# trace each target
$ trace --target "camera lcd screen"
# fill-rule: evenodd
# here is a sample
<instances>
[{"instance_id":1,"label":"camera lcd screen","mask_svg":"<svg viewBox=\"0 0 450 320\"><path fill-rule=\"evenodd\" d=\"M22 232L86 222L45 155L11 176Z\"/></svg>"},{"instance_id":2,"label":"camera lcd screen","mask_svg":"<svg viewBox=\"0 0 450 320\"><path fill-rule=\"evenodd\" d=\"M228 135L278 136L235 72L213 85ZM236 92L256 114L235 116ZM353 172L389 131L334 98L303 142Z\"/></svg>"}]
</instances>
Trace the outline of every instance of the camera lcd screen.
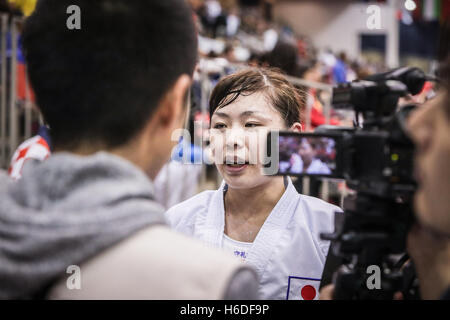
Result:
<instances>
[{"instance_id":1,"label":"camera lcd screen","mask_svg":"<svg viewBox=\"0 0 450 320\"><path fill-rule=\"evenodd\" d=\"M337 176L337 141L335 137L312 135L296 134L298 135L279 135L279 165L278 174L285 175L308 175L333 176Z\"/></svg>"}]
</instances>

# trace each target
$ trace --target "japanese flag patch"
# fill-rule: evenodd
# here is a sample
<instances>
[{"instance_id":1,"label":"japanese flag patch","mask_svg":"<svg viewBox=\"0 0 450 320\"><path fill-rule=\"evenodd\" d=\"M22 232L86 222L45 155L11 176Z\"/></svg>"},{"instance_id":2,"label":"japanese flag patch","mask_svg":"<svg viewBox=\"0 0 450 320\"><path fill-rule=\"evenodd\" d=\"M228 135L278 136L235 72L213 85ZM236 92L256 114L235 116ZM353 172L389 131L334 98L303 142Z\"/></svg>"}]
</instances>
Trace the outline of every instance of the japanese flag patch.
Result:
<instances>
[{"instance_id":1,"label":"japanese flag patch","mask_svg":"<svg viewBox=\"0 0 450 320\"><path fill-rule=\"evenodd\" d=\"M319 288L321 279L307 278L302 277L288 276L288 286L286 300L317 300L319 297Z\"/></svg>"}]
</instances>

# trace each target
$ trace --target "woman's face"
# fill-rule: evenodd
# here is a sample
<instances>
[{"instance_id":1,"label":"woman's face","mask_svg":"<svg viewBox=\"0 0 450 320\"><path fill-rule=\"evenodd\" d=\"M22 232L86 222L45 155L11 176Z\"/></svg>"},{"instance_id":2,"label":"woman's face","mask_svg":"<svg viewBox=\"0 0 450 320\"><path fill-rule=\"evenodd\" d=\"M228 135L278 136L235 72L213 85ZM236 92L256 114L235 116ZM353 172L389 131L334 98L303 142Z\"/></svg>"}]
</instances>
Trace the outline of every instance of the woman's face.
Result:
<instances>
[{"instance_id":1,"label":"woman's face","mask_svg":"<svg viewBox=\"0 0 450 320\"><path fill-rule=\"evenodd\" d=\"M419 220L424 224L446 233L450 233L450 121L448 115L445 111L445 103L449 103L447 93L442 93L434 99L428 102L412 114L409 120L409 127L411 135L416 145L415 170L415 175L419 186L415 196L415 210Z\"/></svg>"},{"instance_id":2,"label":"woman's face","mask_svg":"<svg viewBox=\"0 0 450 320\"><path fill-rule=\"evenodd\" d=\"M302 158L303 162L307 165L311 164L311 163L315 156L315 154L314 150L311 145L306 139L302 139L302 142L299 151L299 153Z\"/></svg>"},{"instance_id":3,"label":"woman's face","mask_svg":"<svg viewBox=\"0 0 450 320\"><path fill-rule=\"evenodd\" d=\"M247 96L241 96L232 103L222 108L215 111L211 120L211 149L217 168L222 175L228 186L234 189L246 189L253 188L268 182L271 177L262 174L262 160L261 153L265 151L267 132L271 130L287 130L286 125L279 112L271 105L266 97L260 93L255 93Z\"/></svg>"}]
</instances>

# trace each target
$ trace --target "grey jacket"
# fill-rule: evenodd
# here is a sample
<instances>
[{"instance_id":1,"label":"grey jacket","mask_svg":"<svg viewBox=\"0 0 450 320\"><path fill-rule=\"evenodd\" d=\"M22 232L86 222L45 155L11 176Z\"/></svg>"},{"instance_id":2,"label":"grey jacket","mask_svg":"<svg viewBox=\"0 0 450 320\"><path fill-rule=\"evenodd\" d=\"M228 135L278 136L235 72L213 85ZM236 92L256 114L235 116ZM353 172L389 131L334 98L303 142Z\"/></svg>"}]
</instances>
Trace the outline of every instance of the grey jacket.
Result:
<instances>
[{"instance_id":1,"label":"grey jacket","mask_svg":"<svg viewBox=\"0 0 450 320\"><path fill-rule=\"evenodd\" d=\"M22 179L16 182L0 172L0 299L15 299L43 297L60 279L69 265L83 265L115 247L121 248L120 244L152 226L165 224L162 207L153 199L153 184L142 171L126 160L103 152L91 156L83 157L67 153L56 153L43 163L31 160L24 166ZM253 271L245 267L237 266L230 262L230 271L234 275L227 279L228 284L222 298L256 298L256 281ZM126 257L127 252L121 249L118 254ZM127 284L127 277L137 276L126 274L124 280ZM136 237L142 240L157 238ZM203 270L198 270L197 275L201 276ZM172 291L161 288L166 294ZM183 266L179 265L179 269L182 273ZM89 297L103 299L95 295ZM149 297L156 297L153 292Z\"/></svg>"}]
</instances>

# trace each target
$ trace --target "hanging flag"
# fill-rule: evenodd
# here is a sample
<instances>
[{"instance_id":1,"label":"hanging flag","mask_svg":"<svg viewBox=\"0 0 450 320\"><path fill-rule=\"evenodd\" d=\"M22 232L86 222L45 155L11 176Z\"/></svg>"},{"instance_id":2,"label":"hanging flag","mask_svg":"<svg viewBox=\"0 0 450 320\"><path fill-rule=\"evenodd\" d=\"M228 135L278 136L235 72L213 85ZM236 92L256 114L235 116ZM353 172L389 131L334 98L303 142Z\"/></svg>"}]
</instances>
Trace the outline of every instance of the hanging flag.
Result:
<instances>
[{"instance_id":1,"label":"hanging flag","mask_svg":"<svg viewBox=\"0 0 450 320\"><path fill-rule=\"evenodd\" d=\"M416 5L416 9L412 13L414 20L435 21L439 20L442 22L445 20L450 18L450 0L414 0Z\"/></svg>"},{"instance_id":2,"label":"hanging flag","mask_svg":"<svg viewBox=\"0 0 450 320\"><path fill-rule=\"evenodd\" d=\"M423 19L426 21L432 21L437 20L439 19L438 8L439 1L433 0L424 0L422 9L423 11Z\"/></svg>"},{"instance_id":3,"label":"hanging flag","mask_svg":"<svg viewBox=\"0 0 450 320\"><path fill-rule=\"evenodd\" d=\"M50 148L45 139L41 136L37 135L25 141L18 147L13 156L8 171L9 176L14 180L20 179L22 175L22 170L25 164L25 162L31 159L42 161L46 160L51 154Z\"/></svg>"}]
</instances>

